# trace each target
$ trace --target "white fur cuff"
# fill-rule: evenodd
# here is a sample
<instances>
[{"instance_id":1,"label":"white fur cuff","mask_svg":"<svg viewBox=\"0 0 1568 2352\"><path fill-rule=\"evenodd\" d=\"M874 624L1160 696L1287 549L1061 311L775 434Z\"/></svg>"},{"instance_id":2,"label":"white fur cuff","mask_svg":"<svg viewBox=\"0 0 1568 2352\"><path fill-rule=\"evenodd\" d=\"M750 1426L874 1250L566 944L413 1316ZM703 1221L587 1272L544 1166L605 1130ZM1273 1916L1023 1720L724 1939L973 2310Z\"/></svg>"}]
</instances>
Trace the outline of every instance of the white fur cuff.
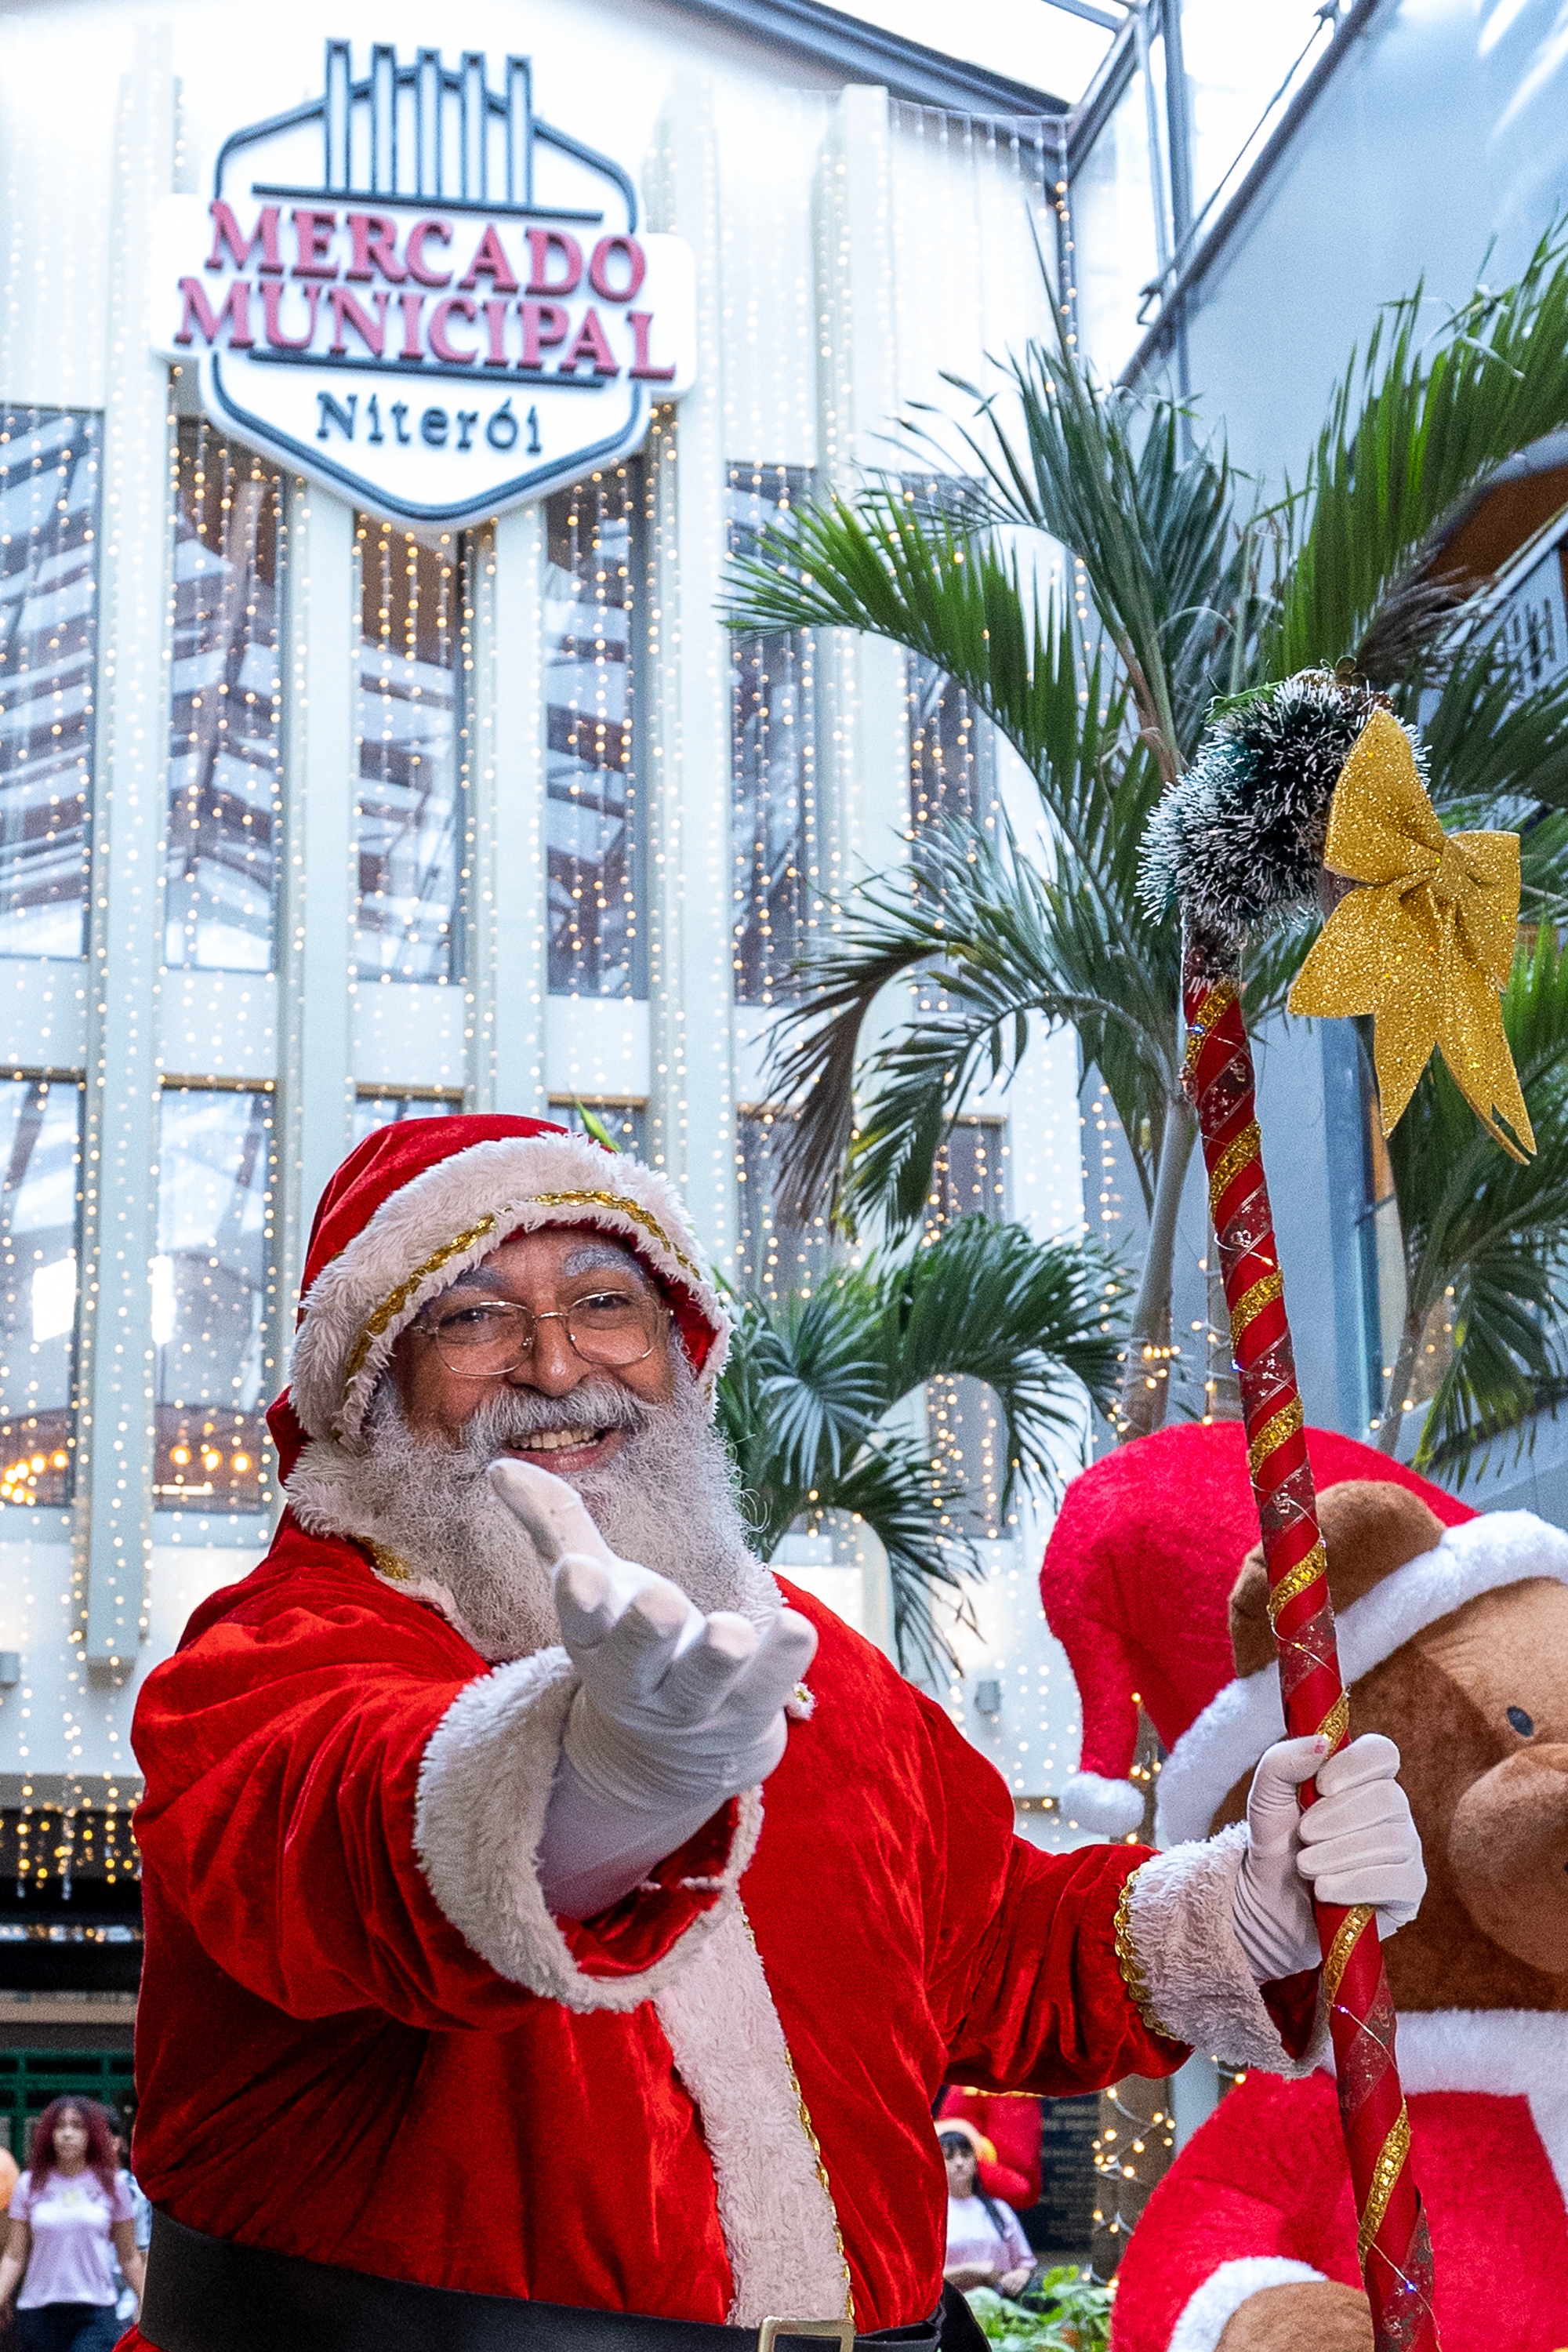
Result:
<instances>
[{"instance_id":1,"label":"white fur cuff","mask_svg":"<svg viewBox=\"0 0 1568 2352\"><path fill-rule=\"evenodd\" d=\"M1293 2076L1307 2074L1319 2063L1323 2034L1321 2021L1308 2055L1298 2061L1288 2054L1252 1977L1234 1931L1233 1892L1248 1845L1246 1824L1235 1824L1211 1840L1175 1847L1142 1864L1130 1884L1127 1926L1153 2015L1166 2034L1233 2064Z\"/></svg>"},{"instance_id":2,"label":"white fur cuff","mask_svg":"<svg viewBox=\"0 0 1568 2352\"><path fill-rule=\"evenodd\" d=\"M501 1976L574 2011L629 2011L657 1994L680 1973L723 1918L736 1908L738 1880L754 1849L761 1824L761 1794L753 1790L741 1800L741 1817L715 1901L690 1924L663 1958L637 1975L598 1979L580 1969L539 1887L537 1857L567 1713L579 1684L564 1650L555 1646L503 1666L468 1684L437 1727L421 1760L414 1839L421 1867L438 1906L473 1949Z\"/></svg>"},{"instance_id":3,"label":"white fur cuff","mask_svg":"<svg viewBox=\"0 0 1568 2352\"><path fill-rule=\"evenodd\" d=\"M1215 2352L1230 2317L1253 2295L1268 2288L1283 2284L1325 2283L1324 2274L1304 2263L1283 2257L1248 2257L1223 2263L1198 2288L1184 2308L1170 2338L1167 2352Z\"/></svg>"}]
</instances>

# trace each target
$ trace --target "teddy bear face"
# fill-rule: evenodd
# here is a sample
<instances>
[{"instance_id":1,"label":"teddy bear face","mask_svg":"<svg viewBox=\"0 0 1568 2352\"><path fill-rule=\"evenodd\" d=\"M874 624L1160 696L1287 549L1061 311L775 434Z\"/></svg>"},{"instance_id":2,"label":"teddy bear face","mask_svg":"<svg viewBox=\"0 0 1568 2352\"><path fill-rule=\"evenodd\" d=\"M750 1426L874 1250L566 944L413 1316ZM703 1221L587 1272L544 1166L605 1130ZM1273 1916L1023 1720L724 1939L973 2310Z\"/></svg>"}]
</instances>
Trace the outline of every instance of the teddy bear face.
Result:
<instances>
[{"instance_id":1,"label":"teddy bear face","mask_svg":"<svg viewBox=\"0 0 1568 2352\"><path fill-rule=\"evenodd\" d=\"M1386 1733L1401 1748L1401 1774L1423 1841L1429 1886L1418 1917L1384 1946L1395 2005L1402 2011L1518 2009L1568 2011L1568 1587L1542 1577L1487 1591L1421 1633L1351 1686L1352 1731ZM1367 1534L1386 1535L1387 1505L1363 1516L1359 1496L1340 1488L1334 1534L1328 1536L1331 1585L1338 1606L1357 1596L1350 1570L1366 1570ZM1260 1552L1247 1564L1232 1598L1232 1619L1238 1666L1255 1670L1268 1633ZM1215 1829L1244 1816L1250 1772L1238 1780L1214 1817ZM1405 1559L1418 1552L1420 1530L1411 1522Z\"/></svg>"},{"instance_id":2,"label":"teddy bear face","mask_svg":"<svg viewBox=\"0 0 1568 2352\"><path fill-rule=\"evenodd\" d=\"M1447 1831L1447 1857L1457 1893L1476 1925L1502 1950L1552 1977L1568 1976L1568 1588L1544 1579L1489 1593L1430 1631L1424 1644L1429 1663L1475 1703L1502 1751L1498 1761L1460 1793Z\"/></svg>"}]
</instances>

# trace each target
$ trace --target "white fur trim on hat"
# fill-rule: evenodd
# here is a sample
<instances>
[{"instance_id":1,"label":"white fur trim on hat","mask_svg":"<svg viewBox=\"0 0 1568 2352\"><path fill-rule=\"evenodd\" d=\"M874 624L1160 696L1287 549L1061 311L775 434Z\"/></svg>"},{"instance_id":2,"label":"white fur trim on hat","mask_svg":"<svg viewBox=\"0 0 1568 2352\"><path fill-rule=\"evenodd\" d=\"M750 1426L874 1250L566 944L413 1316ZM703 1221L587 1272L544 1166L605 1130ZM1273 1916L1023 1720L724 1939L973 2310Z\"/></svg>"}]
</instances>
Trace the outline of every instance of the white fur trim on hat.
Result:
<instances>
[{"instance_id":1,"label":"white fur trim on hat","mask_svg":"<svg viewBox=\"0 0 1568 2352\"><path fill-rule=\"evenodd\" d=\"M1437 1545L1384 1578L1336 1619L1342 1672L1348 1686L1383 1663L1417 1633L1485 1592L1540 1577L1568 1583L1568 1535L1527 1511L1489 1513L1445 1531ZM1278 1664L1226 1684L1173 1748L1156 1781L1155 1836L1162 1846L1205 1837L1217 1806L1273 1742L1285 1737Z\"/></svg>"},{"instance_id":2,"label":"white fur trim on hat","mask_svg":"<svg viewBox=\"0 0 1568 2352\"><path fill-rule=\"evenodd\" d=\"M1230 2319L1252 2296L1271 2287L1288 2284L1328 2283L1325 2274L1302 2262L1278 2256L1254 2256L1220 2263L1188 2300L1169 2339L1167 2352L1215 2352Z\"/></svg>"},{"instance_id":3,"label":"white fur trim on hat","mask_svg":"<svg viewBox=\"0 0 1568 2352\"><path fill-rule=\"evenodd\" d=\"M563 1223L592 1225L627 1242L671 1284L689 1296L717 1335L701 1376L710 1397L728 1350L731 1324L674 1190L666 1179L630 1156L613 1156L580 1136L546 1134L489 1140L472 1145L420 1172L382 1203L361 1232L319 1275L307 1294L292 1354L290 1387L294 1408L309 1434L357 1444L369 1402L398 1335L427 1302L490 1254L510 1234Z\"/></svg>"},{"instance_id":4,"label":"white fur trim on hat","mask_svg":"<svg viewBox=\"0 0 1568 2352\"><path fill-rule=\"evenodd\" d=\"M1247 1827L1237 1823L1215 1837L1177 1847L1142 1864L1130 1882L1127 1925L1152 2015L1168 2036L1229 2063L1282 2075L1303 2076L1319 2064L1325 2036L1321 2011L1312 2046L1300 2060L1287 2053L1234 1933L1234 1891L1248 1846Z\"/></svg>"},{"instance_id":5,"label":"white fur trim on hat","mask_svg":"<svg viewBox=\"0 0 1568 2352\"><path fill-rule=\"evenodd\" d=\"M1116 1780L1094 1772L1080 1771L1069 1777L1059 1794L1059 1812L1069 1827L1079 1829L1108 1838L1121 1838L1139 1829L1143 1820L1146 1795L1130 1780Z\"/></svg>"},{"instance_id":6,"label":"white fur trim on hat","mask_svg":"<svg viewBox=\"0 0 1568 2352\"><path fill-rule=\"evenodd\" d=\"M574 2011L630 2011L660 1991L676 1978L738 1903L738 1881L754 1849L761 1826L761 1792L752 1790L740 1800L740 1818L714 1903L696 1917L664 1957L640 1974L600 1979L581 1969L545 1901L538 1878L537 1856L568 1710L580 1683L563 1649L552 1646L468 1682L440 1720L424 1752L417 1784L414 1841L421 1869L442 1912L498 1974Z\"/></svg>"}]
</instances>

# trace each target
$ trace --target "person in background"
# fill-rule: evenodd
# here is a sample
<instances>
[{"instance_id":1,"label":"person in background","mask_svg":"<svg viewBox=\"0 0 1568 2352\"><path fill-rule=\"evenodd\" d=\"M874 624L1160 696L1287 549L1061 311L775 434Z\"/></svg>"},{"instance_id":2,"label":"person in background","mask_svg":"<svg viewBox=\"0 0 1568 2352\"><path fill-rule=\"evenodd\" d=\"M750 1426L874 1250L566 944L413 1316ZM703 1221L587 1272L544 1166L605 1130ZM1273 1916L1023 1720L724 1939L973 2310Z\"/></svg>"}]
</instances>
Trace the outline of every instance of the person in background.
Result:
<instances>
[{"instance_id":1,"label":"person in background","mask_svg":"<svg viewBox=\"0 0 1568 2352\"><path fill-rule=\"evenodd\" d=\"M945 2282L962 2291L984 2284L1011 2298L1021 2293L1034 2272L1034 2257L1015 2213L985 2194L977 2179L981 2136L964 2119L949 2117L942 2119L938 2134L948 2178L947 2242L943 2273Z\"/></svg>"},{"instance_id":2,"label":"person in background","mask_svg":"<svg viewBox=\"0 0 1568 2352\"><path fill-rule=\"evenodd\" d=\"M0 2308L18 2287L16 2326L19 2352L110 2352L120 2333L112 2256L116 2256L139 2302L145 2265L136 2244L128 2173L116 2168L109 2118L92 2101L61 2098L46 2107L36 2126L30 2168L22 2173L10 2201L10 2238L0 2265Z\"/></svg>"}]
</instances>

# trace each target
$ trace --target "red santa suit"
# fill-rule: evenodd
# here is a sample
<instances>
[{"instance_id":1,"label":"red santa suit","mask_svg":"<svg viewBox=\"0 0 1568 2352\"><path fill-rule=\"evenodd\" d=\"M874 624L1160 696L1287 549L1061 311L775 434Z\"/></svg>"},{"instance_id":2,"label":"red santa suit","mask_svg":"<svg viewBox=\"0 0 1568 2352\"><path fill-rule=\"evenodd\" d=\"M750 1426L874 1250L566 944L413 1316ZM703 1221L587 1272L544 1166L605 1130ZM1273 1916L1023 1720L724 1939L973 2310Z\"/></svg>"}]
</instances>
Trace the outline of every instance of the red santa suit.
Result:
<instances>
[{"instance_id":1,"label":"red santa suit","mask_svg":"<svg viewBox=\"0 0 1568 2352\"><path fill-rule=\"evenodd\" d=\"M631 1895L582 1924L550 1915L534 1865L575 1674L559 1647L490 1666L449 1618L439 1591L353 1531L318 1531L396 1334L437 1291L519 1228L586 1223L632 1244L670 1298L692 1364L710 1382L728 1328L670 1188L647 1170L531 1120L477 1118L410 1123L373 1135L344 1165L317 1215L283 1437L290 1496L310 1496L313 1534L289 1511L261 1566L197 1611L176 1654L149 1675L136 1714L147 1946L139 2020L136 2170L155 2205L196 2231L384 2276L514 2297L755 2326L767 2314L854 2318L861 2332L924 2321L941 2292L945 2185L930 2107L943 2081L1066 2094L1180 2063L1184 2048L1145 2024L1118 1960L1117 1902L1132 1873L1121 1947L1163 2026L1250 2064L1291 2064L1229 1931L1236 1837L1162 1858L1128 1845L1047 1856L1016 1837L1006 1786L933 1706L826 1609L784 1587L820 1634L806 1713L765 1788L733 1801ZM1274 2006L1302 2042L1300 2002Z\"/></svg>"},{"instance_id":2,"label":"red santa suit","mask_svg":"<svg viewBox=\"0 0 1568 2352\"><path fill-rule=\"evenodd\" d=\"M1558 2352L1568 2341L1568 2036L1562 2015L1531 2011L1439 2011L1400 2016L1397 2052L1411 2118L1412 2149L1433 2239L1436 2315L1444 2352ZM1233 2313L1267 2286L1324 2279L1359 2288L1355 2216L1332 2080L1321 2071L1301 2083L1252 2076L1225 2098L1153 2194L1132 2236L1117 2281L1116 2344L1129 2352L1214 2352Z\"/></svg>"}]
</instances>

